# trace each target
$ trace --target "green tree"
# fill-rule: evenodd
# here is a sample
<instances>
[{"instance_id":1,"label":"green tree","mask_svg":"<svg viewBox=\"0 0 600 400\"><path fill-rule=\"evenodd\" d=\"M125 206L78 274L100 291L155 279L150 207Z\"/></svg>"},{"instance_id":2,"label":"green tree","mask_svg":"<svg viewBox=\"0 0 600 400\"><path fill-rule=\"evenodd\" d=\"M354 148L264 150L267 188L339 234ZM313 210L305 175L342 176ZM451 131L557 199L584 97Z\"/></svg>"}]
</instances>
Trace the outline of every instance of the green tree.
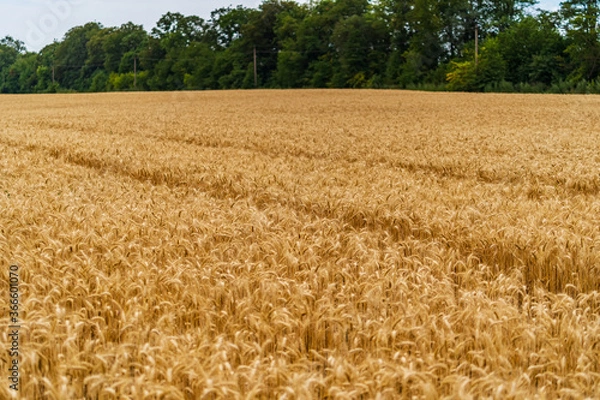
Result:
<instances>
[{"instance_id":1,"label":"green tree","mask_svg":"<svg viewBox=\"0 0 600 400\"><path fill-rule=\"evenodd\" d=\"M342 43L341 37L352 35L348 30L349 26L356 23L363 25L355 17L364 17L369 9L369 2L365 0L324 0L310 5L306 18L298 26L294 51L300 52L301 58L296 62L303 67L304 75L302 79L304 85L313 87L346 86L346 73L340 71L345 61L345 68L352 64L350 50L353 43ZM350 18L354 19L353 22L342 22ZM334 37L336 26L337 31Z\"/></svg>"},{"instance_id":2,"label":"green tree","mask_svg":"<svg viewBox=\"0 0 600 400\"><path fill-rule=\"evenodd\" d=\"M498 44L500 53L506 64L506 80L514 84L523 83L541 83L548 85L561 78L561 72L564 62L563 53L565 49L565 43L556 26L543 16L538 19L528 15L498 35Z\"/></svg>"},{"instance_id":3,"label":"green tree","mask_svg":"<svg viewBox=\"0 0 600 400\"><path fill-rule=\"evenodd\" d=\"M257 66L258 80L260 85L269 86L277 86L277 81L276 73L278 64L278 54L281 49L283 44L280 40L280 36L283 32L278 30L282 15L294 15L298 7L297 3L292 1L266 0L261 4L256 12L250 14L248 22L242 26L242 33L240 50L252 55L255 48L257 53Z\"/></svg>"},{"instance_id":4,"label":"green tree","mask_svg":"<svg viewBox=\"0 0 600 400\"><path fill-rule=\"evenodd\" d=\"M10 70L12 66L17 60L18 58L25 50L23 43L9 36L7 36L0 40L0 74L2 78L0 89L2 93L14 92L11 88L12 84L8 83L11 78L10 74L11 74Z\"/></svg>"},{"instance_id":5,"label":"green tree","mask_svg":"<svg viewBox=\"0 0 600 400\"><path fill-rule=\"evenodd\" d=\"M570 42L566 50L573 63L572 71L573 69L572 80L578 80L582 79L591 80L597 78L600 72L600 47L598 25L598 19L600 15L600 2L597 0L569 0L561 3L561 11L564 21L567 37Z\"/></svg>"},{"instance_id":6,"label":"green tree","mask_svg":"<svg viewBox=\"0 0 600 400\"><path fill-rule=\"evenodd\" d=\"M19 55L15 62L9 67L5 82L5 91L11 93L30 93L34 91L37 83L38 54L34 53L27 53Z\"/></svg>"},{"instance_id":7,"label":"green tree","mask_svg":"<svg viewBox=\"0 0 600 400\"><path fill-rule=\"evenodd\" d=\"M41 49L38 55L38 66L36 70L37 82L35 88L35 92L56 92L58 88L58 84L52 82L52 73L54 61L54 56L56 49L59 45L59 42L54 42Z\"/></svg>"},{"instance_id":8,"label":"green tree","mask_svg":"<svg viewBox=\"0 0 600 400\"><path fill-rule=\"evenodd\" d=\"M403 54L405 62L401 69L401 74L399 78L401 84L405 85L422 81L427 78L428 72L435 70L442 58L444 51L440 33L442 31L443 25L437 0L414 0L414 3L408 16L413 33L409 42L409 50Z\"/></svg>"},{"instance_id":9,"label":"green tree","mask_svg":"<svg viewBox=\"0 0 600 400\"><path fill-rule=\"evenodd\" d=\"M277 66L275 74L276 85L286 88L307 86L304 77L308 64L308 57L302 50L298 42L299 33L303 20L309 15L309 8L305 5L299 5L292 2L292 6L278 14L277 18L275 31L280 48L277 57Z\"/></svg>"},{"instance_id":10,"label":"green tree","mask_svg":"<svg viewBox=\"0 0 600 400\"><path fill-rule=\"evenodd\" d=\"M73 89L79 91L86 91L90 86L92 77L95 71L103 67L95 65L89 65L87 61L90 54L87 45L91 38L103 28L100 24L94 22L75 27L68 31L63 40L55 47L54 56L55 73L56 81L64 88Z\"/></svg>"},{"instance_id":11,"label":"green tree","mask_svg":"<svg viewBox=\"0 0 600 400\"><path fill-rule=\"evenodd\" d=\"M213 79L213 71L216 55L214 50L206 43L198 42L194 42L181 54L182 58L173 65L173 70L179 74L183 74L184 84L186 89L202 90L205 89L214 89L218 88L218 82Z\"/></svg>"},{"instance_id":12,"label":"green tree","mask_svg":"<svg viewBox=\"0 0 600 400\"><path fill-rule=\"evenodd\" d=\"M241 38L242 32L242 27L248 23L253 10L242 6L236 6L238 7L219 8L211 13L211 21L210 19L212 33L216 44L222 49L230 47L233 43L235 41Z\"/></svg>"},{"instance_id":13,"label":"green tree","mask_svg":"<svg viewBox=\"0 0 600 400\"><path fill-rule=\"evenodd\" d=\"M110 33L104 37L103 44L103 51L105 55L104 67L107 72L118 72L120 73L133 72L134 63L133 58L137 56L140 51L147 45L148 35L141 25L136 25L130 22L116 29L112 29Z\"/></svg>"},{"instance_id":14,"label":"green tree","mask_svg":"<svg viewBox=\"0 0 600 400\"><path fill-rule=\"evenodd\" d=\"M332 41L337 53L339 67L332 80L333 85L339 87L360 87L369 86L375 76L381 76L385 73L386 53L389 45L386 27L379 20L372 18L368 14L351 16L338 22L332 34Z\"/></svg>"},{"instance_id":15,"label":"green tree","mask_svg":"<svg viewBox=\"0 0 600 400\"><path fill-rule=\"evenodd\" d=\"M467 53L464 60L459 62L455 61L451 63L451 70L446 77L449 89L461 91L482 91L488 87L496 87L504 80L506 72L506 64L500 52L499 39L490 37L483 42L479 59L476 64L472 57Z\"/></svg>"},{"instance_id":16,"label":"green tree","mask_svg":"<svg viewBox=\"0 0 600 400\"><path fill-rule=\"evenodd\" d=\"M514 23L524 16L525 10L533 5L537 4L537 0L470 0L470 13L481 30L481 35L484 38L491 34L494 35L507 29Z\"/></svg>"},{"instance_id":17,"label":"green tree","mask_svg":"<svg viewBox=\"0 0 600 400\"><path fill-rule=\"evenodd\" d=\"M149 88L156 90L180 90L188 87L189 77L196 69L196 63L205 61L194 59L199 54L207 54L197 50L201 48L212 48L216 45L214 31L203 19L196 16L185 16L179 13L167 13L157 22L157 26L152 29L152 35L146 42L146 49L139 52L141 57L149 59L150 63L143 63L142 67L149 70L147 82Z\"/></svg>"}]
</instances>

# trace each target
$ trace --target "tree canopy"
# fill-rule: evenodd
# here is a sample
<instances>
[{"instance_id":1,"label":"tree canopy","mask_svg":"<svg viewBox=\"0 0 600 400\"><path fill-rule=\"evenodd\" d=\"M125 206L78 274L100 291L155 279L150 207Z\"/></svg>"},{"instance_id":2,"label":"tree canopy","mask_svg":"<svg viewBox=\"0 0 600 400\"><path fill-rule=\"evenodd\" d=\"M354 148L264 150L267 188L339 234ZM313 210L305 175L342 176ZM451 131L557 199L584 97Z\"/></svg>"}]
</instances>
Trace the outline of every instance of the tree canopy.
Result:
<instances>
[{"instance_id":1,"label":"tree canopy","mask_svg":"<svg viewBox=\"0 0 600 400\"><path fill-rule=\"evenodd\" d=\"M20 40L8 36L0 40L0 92L5 93L22 93L68 91L157 90L187 90L250 88L293 88L326 87L344 88L381 87L441 90L494 91L600 92L600 40L598 26L600 15L600 0L566 0L556 12L534 9L535 0L319 0L301 4L291 0L266 0L256 8L236 7L220 8L212 12L208 20L192 15L170 12L162 16L153 28L148 31L132 22L116 27L105 27L95 21L72 28L63 38L36 52L29 52Z\"/></svg>"}]
</instances>

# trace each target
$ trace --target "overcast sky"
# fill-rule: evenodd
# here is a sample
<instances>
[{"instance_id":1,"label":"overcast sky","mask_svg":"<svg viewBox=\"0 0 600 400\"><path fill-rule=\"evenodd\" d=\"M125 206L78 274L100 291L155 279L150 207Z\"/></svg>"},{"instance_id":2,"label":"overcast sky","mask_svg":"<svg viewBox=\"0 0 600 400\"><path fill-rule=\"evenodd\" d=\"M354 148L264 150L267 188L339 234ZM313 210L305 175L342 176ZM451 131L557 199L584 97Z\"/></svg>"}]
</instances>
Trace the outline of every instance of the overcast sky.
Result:
<instances>
[{"instance_id":1,"label":"overcast sky","mask_svg":"<svg viewBox=\"0 0 600 400\"><path fill-rule=\"evenodd\" d=\"M143 25L146 30L152 29L160 17L168 12L179 12L185 15L197 15L205 19L210 18L210 12L221 7L241 5L256 8L262 0L215 0L211 1L195 0L172 0L168 1L148 0L143 1L107 0L0 0L0 37L10 35L24 42L28 50L38 51L44 46L54 40L60 40L70 28L92 21L100 22L105 26L118 26L129 21ZM556 8L560 0L540 0L539 8L551 9Z\"/></svg>"}]
</instances>

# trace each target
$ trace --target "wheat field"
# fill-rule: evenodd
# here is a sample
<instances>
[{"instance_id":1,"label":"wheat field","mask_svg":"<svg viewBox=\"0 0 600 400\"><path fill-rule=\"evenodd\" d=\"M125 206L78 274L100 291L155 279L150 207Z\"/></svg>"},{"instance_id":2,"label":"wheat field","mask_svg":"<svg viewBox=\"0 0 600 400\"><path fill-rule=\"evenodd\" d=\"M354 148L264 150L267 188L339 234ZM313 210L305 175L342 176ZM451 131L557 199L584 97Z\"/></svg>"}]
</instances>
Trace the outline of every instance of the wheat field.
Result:
<instances>
[{"instance_id":1,"label":"wheat field","mask_svg":"<svg viewBox=\"0 0 600 400\"><path fill-rule=\"evenodd\" d=\"M600 399L600 97L576 96L425 93L400 91L326 91L308 90L0 96L0 199L1 331L3 343L9 343L9 265L17 264L20 277L20 391L9 388L9 353L2 351L0 398L43 399L548 399Z\"/></svg>"}]
</instances>

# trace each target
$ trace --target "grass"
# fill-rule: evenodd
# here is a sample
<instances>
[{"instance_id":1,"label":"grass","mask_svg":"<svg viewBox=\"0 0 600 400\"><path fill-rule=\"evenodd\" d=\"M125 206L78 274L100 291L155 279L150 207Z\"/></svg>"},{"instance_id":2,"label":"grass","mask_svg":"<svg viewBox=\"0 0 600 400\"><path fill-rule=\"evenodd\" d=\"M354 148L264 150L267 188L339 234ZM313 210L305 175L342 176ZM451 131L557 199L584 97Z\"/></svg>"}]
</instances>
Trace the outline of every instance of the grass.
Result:
<instances>
[{"instance_id":1,"label":"grass","mask_svg":"<svg viewBox=\"0 0 600 400\"><path fill-rule=\"evenodd\" d=\"M0 97L0 170L0 264L20 264L22 303L21 357L22 399L405 398L600 398L600 252L600 162L600 99L588 96L516 95L317 90L285 91L142 93ZM14 397L6 382L0 386L1 398ZM8 355L0 358L0 368L7 369ZM0 317L1 326L8 326L8 312ZM2 309L8 309L8 296L1 296ZM8 276L0 285L8 294ZM8 344L8 328L0 330Z\"/></svg>"}]
</instances>

